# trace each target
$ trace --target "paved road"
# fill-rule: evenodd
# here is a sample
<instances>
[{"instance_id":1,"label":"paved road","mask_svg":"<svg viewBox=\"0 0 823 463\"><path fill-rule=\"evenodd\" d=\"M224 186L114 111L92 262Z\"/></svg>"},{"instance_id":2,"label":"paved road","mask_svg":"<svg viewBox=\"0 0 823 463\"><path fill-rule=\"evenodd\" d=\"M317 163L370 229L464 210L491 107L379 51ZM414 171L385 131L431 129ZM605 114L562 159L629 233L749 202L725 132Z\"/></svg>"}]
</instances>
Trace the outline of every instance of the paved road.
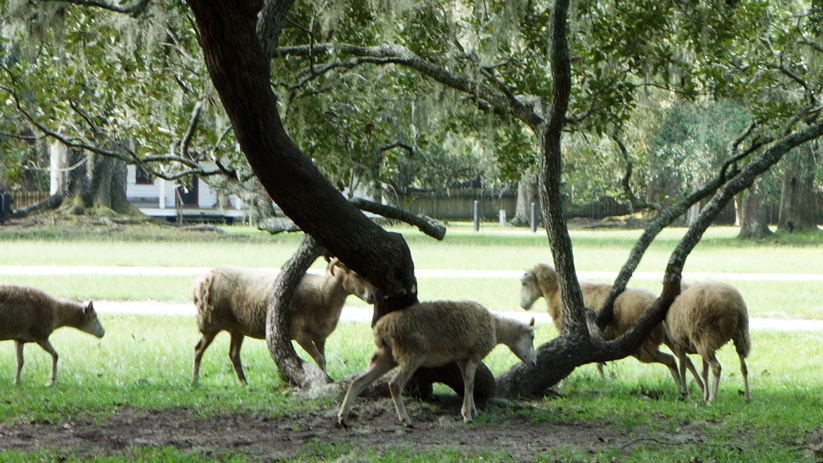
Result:
<instances>
[{"instance_id":1,"label":"paved road","mask_svg":"<svg viewBox=\"0 0 823 463\"><path fill-rule=\"evenodd\" d=\"M0 275L49 275L54 276L77 275L121 275L144 276L195 276L207 272L211 267L143 267L121 266L117 267L81 266L0 266ZM823 274L783 274L761 273L729 273L683 272L683 280L696 281L708 279L730 281L802 281L823 282ZM523 270L436 270L418 269L414 272L418 278L485 278L518 279L523 275ZM618 272L580 271L577 276L582 279L614 279ZM662 281L663 272L634 272L633 279ZM309 272L320 272L317 268Z\"/></svg>"},{"instance_id":2,"label":"paved road","mask_svg":"<svg viewBox=\"0 0 823 463\"><path fill-rule=\"evenodd\" d=\"M130 314L195 316L195 306L190 303L175 303L151 301L95 301L95 308L98 312L108 314ZM750 322L750 330L795 331L823 331L823 320L800 320L753 318ZM345 306L340 320L349 321L370 322L372 317L372 310L362 306ZM550 323L551 319L545 311L519 311L497 312L502 315L528 322L530 318L534 317L537 323Z\"/></svg>"},{"instance_id":3,"label":"paved road","mask_svg":"<svg viewBox=\"0 0 823 463\"><path fill-rule=\"evenodd\" d=\"M206 272L210 268L196 267L104 267L82 266L0 266L0 276L9 275L123 275L146 276L195 276ZM95 308L102 313L123 314L182 315L193 316L195 312L193 304L150 301L127 302L121 301L95 301ZM689 281L696 281L709 279L727 281L802 281L823 282L823 274L751 274L729 273L683 273L683 279ZM519 279L523 271L433 270L420 269L415 271L418 278L486 278ZM797 320L752 318L749 327L754 330L799 331L823 331L823 320ZM361 321L371 321L372 312L364 307L345 307L342 316L342 320ZM519 311L503 313L507 316L527 320L534 316L537 323L550 323L551 319L544 311L527 312ZM617 272L590 272L582 271L577 274L582 279L614 279ZM662 281L662 273L654 272L636 272L633 279ZM309 272L320 272L316 268Z\"/></svg>"}]
</instances>

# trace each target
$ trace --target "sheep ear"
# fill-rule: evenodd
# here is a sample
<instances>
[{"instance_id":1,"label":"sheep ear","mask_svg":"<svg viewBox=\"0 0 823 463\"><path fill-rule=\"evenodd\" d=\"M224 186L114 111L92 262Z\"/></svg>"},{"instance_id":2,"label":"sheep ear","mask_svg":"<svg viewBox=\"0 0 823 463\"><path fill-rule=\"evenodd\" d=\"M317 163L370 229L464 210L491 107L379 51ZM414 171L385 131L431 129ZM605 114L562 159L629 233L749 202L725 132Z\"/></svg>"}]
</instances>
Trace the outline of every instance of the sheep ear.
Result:
<instances>
[{"instance_id":1,"label":"sheep ear","mask_svg":"<svg viewBox=\"0 0 823 463\"><path fill-rule=\"evenodd\" d=\"M336 269L342 266L342 262L339 259L335 258L330 258L329 263L328 270L331 275L336 276Z\"/></svg>"},{"instance_id":2,"label":"sheep ear","mask_svg":"<svg viewBox=\"0 0 823 463\"><path fill-rule=\"evenodd\" d=\"M535 322L535 318L533 316L530 321L529 326L533 327Z\"/></svg>"}]
</instances>

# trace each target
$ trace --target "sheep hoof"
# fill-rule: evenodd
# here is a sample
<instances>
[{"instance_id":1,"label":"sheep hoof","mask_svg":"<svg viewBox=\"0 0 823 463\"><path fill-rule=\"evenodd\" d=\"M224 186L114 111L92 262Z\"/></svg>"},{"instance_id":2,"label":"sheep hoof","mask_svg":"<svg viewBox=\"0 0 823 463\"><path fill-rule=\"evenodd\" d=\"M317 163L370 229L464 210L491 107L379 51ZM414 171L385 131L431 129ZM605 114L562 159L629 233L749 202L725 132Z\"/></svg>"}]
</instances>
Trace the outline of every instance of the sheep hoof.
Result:
<instances>
[{"instance_id":1,"label":"sheep hoof","mask_svg":"<svg viewBox=\"0 0 823 463\"><path fill-rule=\"evenodd\" d=\"M407 429L411 429L414 428L414 424L411 422L406 422L405 424L405 428Z\"/></svg>"}]
</instances>

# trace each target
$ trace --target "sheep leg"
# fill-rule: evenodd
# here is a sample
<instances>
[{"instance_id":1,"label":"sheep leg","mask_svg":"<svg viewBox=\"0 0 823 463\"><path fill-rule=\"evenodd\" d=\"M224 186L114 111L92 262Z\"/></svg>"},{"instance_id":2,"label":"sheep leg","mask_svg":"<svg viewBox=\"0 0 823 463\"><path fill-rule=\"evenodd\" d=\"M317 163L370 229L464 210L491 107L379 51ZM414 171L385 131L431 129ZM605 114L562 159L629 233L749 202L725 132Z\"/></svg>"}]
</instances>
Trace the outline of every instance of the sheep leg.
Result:
<instances>
[{"instance_id":1,"label":"sheep leg","mask_svg":"<svg viewBox=\"0 0 823 463\"><path fill-rule=\"evenodd\" d=\"M681 369L684 363L691 373L697 384L701 393L701 395L705 393L705 388L704 383L701 379L694 365L687 355L683 355L685 356L685 362L681 362ZM685 374L683 372L683 386L686 387Z\"/></svg>"},{"instance_id":2,"label":"sheep leg","mask_svg":"<svg viewBox=\"0 0 823 463\"><path fill-rule=\"evenodd\" d=\"M720 364L717 360L714 352L710 352L705 358L709 359L708 362L711 367L713 379L711 391L710 395L708 395L707 401L711 403L717 399L720 378L722 369ZM708 382L706 382L706 387L708 390Z\"/></svg>"},{"instance_id":3,"label":"sheep leg","mask_svg":"<svg viewBox=\"0 0 823 463\"><path fill-rule=\"evenodd\" d=\"M702 375L705 387L703 395L705 401L709 401L710 393L709 387L708 368L708 363L705 357L703 356L702 365Z\"/></svg>"},{"instance_id":4,"label":"sheep leg","mask_svg":"<svg viewBox=\"0 0 823 463\"><path fill-rule=\"evenodd\" d=\"M681 397L685 399L689 394L686 385L686 364L691 362L685 352L681 351L675 351L676 354L680 363L679 374L679 380L675 382L680 392Z\"/></svg>"},{"instance_id":5,"label":"sheep leg","mask_svg":"<svg viewBox=\"0 0 823 463\"><path fill-rule=\"evenodd\" d=\"M688 391L685 385L684 372L681 379L681 375L678 371L677 363L674 357L658 350L651 353L650 361L663 364L668 367L676 385L678 387L680 394L684 397L688 395Z\"/></svg>"},{"instance_id":6,"label":"sheep leg","mask_svg":"<svg viewBox=\"0 0 823 463\"><path fill-rule=\"evenodd\" d=\"M409 366L405 369L401 368L397 375L389 382L389 387L399 419L405 423L406 427L413 427L413 424L408 414L402 399L402 392L405 385L414 373L419 368L420 362Z\"/></svg>"},{"instance_id":7,"label":"sheep leg","mask_svg":"<svg viewBox=\"0 0 823 463\"><path fill-rule=\"evenodd\" d=\"M213 341L217 333L212 333L206 334L204 333L201 339L195 347L195 351L192 375L191 380L192 385L198 382L199 370L202 357L205 351Z\"/></svg>"},{"instance_id":8,"label":"sheep leg","mask_svg":"<svg viewBox=\"0 0 823 463\"><path fill-rule=\"evenodd\" d=\"M746 363L745 358L742 354L739 354L740 363L741 367L741 373L743 378L745 395L745 400L750 401L751 399L748 381L748 372Z\"/></svg>"},{"instance_id":9,"label":"sheep leg","mask_svg":"<svg viewBox=\"0 0 823 463\"><path fill-rule=\"evenodd\" d=\"M462 374L464 383L464 398L461 412L464 422L470 422L478 415L473 394L476 370L479 363L466 360L457 362Z\"/></svg>"},{"instance_id":10,"label":"sheep leg","mask_svg":"<svg viewBox=\"0 0 823 463\"><path fill-rule=\"evenodd\" d=\"M18 384L20 380L22 367L24 362L23 352L24 342L15 340L16 355L17 365L17 371L15 379L13 383L14 385Z\"/></svg>"},{"instance_id":11,"label":"sheep leg","mask_svg":"<svg viewBox=\"0 0 823 463\"><path fill-rule=\"evenodd\" d=\"M51 386L56 382L56 378L58 355L48 340L36 341L42 348L52 356L52 369L51 374L46 384L47 387Z\"/></svg>"},{"instance_id":12,"label":"sheep leg","mask_svg":"<svg viewBox=\"0 0 823 463\"><path fill-rule=\"evenodd\" d=\"M247 383L244 373L241 361L240 354L241 347L245 336L241 333L231 332L231 336L229 352L229 357L236 373L236 375L241 386L245 386Z\"/></svg>"},{"instance_id":13,"label":"sheep leg","mask_svg":"<svg viewBox=\"0 0 823 463\"><path fill-rule=\"evenodd\" d=\"M302 349L306 351L314 360L323 372L326 372L325 359L322 352L316 345L311 338L304 334L299 336L295 339Z\"/></svg>"},{"instance_id":14,"label":"sheep leg","mask_svg":"<svg viewBox=\"0 0 823 463\"><path fill-rule=\"evenodd\" d=\"M351 407L358 396L373 382L394 368L397 364L390 355L381 355L376 353L372 358L370 368L351 383L338 413L338 423L345 426Z\"/></svg>"}]
</instances>

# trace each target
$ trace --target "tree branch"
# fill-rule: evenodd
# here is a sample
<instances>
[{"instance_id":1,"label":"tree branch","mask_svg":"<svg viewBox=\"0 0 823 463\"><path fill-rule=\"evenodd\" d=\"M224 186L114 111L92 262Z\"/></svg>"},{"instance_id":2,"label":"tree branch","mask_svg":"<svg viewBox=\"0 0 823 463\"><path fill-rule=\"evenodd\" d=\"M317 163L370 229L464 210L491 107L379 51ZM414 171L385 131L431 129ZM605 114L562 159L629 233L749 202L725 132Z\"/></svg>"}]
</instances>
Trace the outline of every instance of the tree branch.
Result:
<instances>
[{"instance_id":1,"label":"tree branch","mask_svg":"<svg viewBox=\"0 0 823 463\"><path fill-rule=\"evenodd\" d=\"M126 14L133 17L137 17L146 10L149 0L139 0L134 4L130 6L122 6L97 0L46 0L48 1L58 3L66 3L83 6L90 6L122 14Z\"/></svg>"},{"instance_id":2,"label":"tree branch","mask_svg":"<svg viewBox=\"0 0 823 463\"><path fill-rule=\"evenodd\" d=\"M650 209L659 212L663 209L661 205L639 200L632 190L630 182L633 170L633 165L629 157L627 149L621 139L617 134L613 134L612 138L618 146L619 149L626 163L626 172L621 182L624 193L629 201L633 212Z\"/></svg>"},{"instance_id":3,"label":"tree branch","mask_svg":"<svg viewBox=\"0 0 823 463\"><path fill-rule=\"evenodd\" d=\"M446 233L446 227L440 222L427 216L412 214L394 207L359 198L353 198L348 201L359 209L376 214L389 219L399 220L417 227L423 233L438 240L442 240ZM258 229L274 234L282 232L294 232L301 231L299 227L293 223L290 219L280 217L259 222Z\"/></svg>"},{"instance_id":4,"label":"tree branch","mask_svg":"<svg viewBox=\"0 0 823 463\"><path fill-rule=\"evenodd\" d=\"M365 47L349 44L317 44L313 46L304 45L300 46L282 47L277 50L277 55L307 56L311 54L326 53L334 51L364 58L364 62L375 64L398 64L417 71L426 76L448 87L474 96L488 105L493 110L511 114L531 127L535 127L543 121L542 117L525 105L518 99L510 100L505 95L472 79L461 77L450 71L420 57L408 49L398 45L386 45L370 47Z\"/></svg>"}]
</instances>

